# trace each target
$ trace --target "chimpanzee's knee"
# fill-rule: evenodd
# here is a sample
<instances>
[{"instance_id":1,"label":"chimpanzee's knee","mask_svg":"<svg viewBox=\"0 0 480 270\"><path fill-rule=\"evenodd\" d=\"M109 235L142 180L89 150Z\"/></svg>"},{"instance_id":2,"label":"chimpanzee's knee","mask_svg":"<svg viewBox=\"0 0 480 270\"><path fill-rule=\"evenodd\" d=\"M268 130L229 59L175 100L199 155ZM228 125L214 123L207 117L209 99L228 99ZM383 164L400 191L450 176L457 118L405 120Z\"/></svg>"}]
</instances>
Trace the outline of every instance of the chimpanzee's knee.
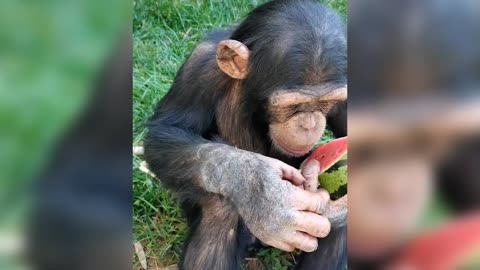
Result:
<instances>
[{"instance_id":1,"label":"chimpanzee's knee","mask_svg":"<svg viewBox=\"0 0 480 270\"><path fill-rule=\"evenodd\" d=\"M186 241L182 258L180 264L180 269L185 270L201 270L205 269L218 270L234 270L241 269L241 264L244 258L247 246L252 237L241 220L238 214L231 205L218 196L213 196L200 203L200 214L197 213L194 217L189 217L189 234ZM188 210L185 214L193 214Z\"/></svg>"}]
</instances>

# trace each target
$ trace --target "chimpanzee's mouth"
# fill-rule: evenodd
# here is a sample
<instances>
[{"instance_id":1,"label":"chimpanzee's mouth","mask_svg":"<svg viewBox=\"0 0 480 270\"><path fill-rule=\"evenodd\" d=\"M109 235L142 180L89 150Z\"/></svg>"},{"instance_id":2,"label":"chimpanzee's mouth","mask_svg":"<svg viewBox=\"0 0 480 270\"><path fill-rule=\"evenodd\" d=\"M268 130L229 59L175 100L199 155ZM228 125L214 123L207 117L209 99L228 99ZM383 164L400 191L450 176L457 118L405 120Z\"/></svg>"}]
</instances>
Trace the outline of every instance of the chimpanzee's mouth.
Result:
<instances>
[{"instance_id":1,"label":"chimpanzee's mouth","mask_svg":"<svg viewBox=\"0 0 480 270\"><path fill-rule=\"evenodd\" d=\"M304 156L305 155L309 153L312 149L314 145L309 146L301 148L295 149L288 146L280 140L276 139L278 140L273 140L273 142L277 149L281 151L283 153L289 156L298 157Z\"/></svg>"}]
</instances>

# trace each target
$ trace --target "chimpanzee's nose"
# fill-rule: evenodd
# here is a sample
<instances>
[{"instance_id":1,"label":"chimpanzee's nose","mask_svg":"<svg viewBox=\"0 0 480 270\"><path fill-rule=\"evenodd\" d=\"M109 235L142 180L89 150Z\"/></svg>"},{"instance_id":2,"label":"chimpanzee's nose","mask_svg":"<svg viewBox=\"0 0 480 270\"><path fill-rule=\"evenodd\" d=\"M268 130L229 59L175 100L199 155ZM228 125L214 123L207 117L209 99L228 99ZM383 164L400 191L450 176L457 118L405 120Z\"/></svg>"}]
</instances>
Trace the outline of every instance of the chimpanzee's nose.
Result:
<instances>
[{"instance_id":1,"label":"chimpanzee's nose","mask_svg":"<svg viewBox=\"0 0 480 270\"><path fill-rule=\"evenodd\" d=\"M301 127L307 130L313 129L316 125L315 117L314 117L313 113L304 113L302 117L299 120L300 123L299 123Z\"/></svg>"}]
</instances>

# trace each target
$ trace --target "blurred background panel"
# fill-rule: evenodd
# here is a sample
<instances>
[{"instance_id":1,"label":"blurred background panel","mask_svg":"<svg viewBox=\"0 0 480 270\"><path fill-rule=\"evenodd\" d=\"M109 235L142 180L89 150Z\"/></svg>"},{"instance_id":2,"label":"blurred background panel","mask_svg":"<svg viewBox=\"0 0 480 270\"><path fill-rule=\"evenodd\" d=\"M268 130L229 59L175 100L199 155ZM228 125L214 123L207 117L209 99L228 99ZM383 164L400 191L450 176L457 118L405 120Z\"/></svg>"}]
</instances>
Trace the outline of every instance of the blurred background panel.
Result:
<instances>
[{"instance_id":1,"label":"blurred background panel","mask_svg":"<svg viewBox=\"0 0 480 270\"><path fill-rule=\"evenodd\" d=\"M131 139L131 68L128 61L131 57L131 51L128 47L131 24L132 3L128 1L88 1L6 1L1 4L0 15L0 102L0 269L20 269L19 261L27 261L25 231L34 224L33 220L49 221L42 214L48 207L38 210L47 197L56 199L56 206L64 209L53 210L53 215L62 212L77 213L84 203L85 197L69 195L62 199L60 195L77 186L76 190L86 189L88 180L93 178L98 170L115 171L130 183L131 173L131 161L123 168L114 167L107 163L80 170L79 160L92 160L88 153L93 145L93 138L99 138L102 129L114 129L115 124L103 123L103 126L93 124L92 119L112 119L107 112L111 106L125 106L129 113L124 120L125 129L116 129L115 137ZM108 77L108 66L123 55L127 60L115 62L117 66L125 65L128 72L113 71L115 76ZM120 95L105 89L119 89L119 74L123 76L124 91L128 95ZM43 244L47 239L54 243L53 234L63 223L49 225L50 238L42 238ZM131 154L131 144L127 141L123 147ZM106 96L112 97L111 101L97 105ZM71 145L84 145L84 153ZM117 146L105 145L105 153ZM93 205L86 205L84 209L89 209L95 214ZM92 216L85 215L81 217L87 223ZM110 194L111 187L106 187L106 194ZM31 212L32 202L37 209ZM52 246L55 251L63 246ZM41 213L32 219L32 213ZM60 182L64 182L64 187L59 187ZM123 200L131 201L127 195ZM124 210L130 214L130 207ZM34 235L43 235L42 231ZM105 178L114 176L106 174ZM79 158L75 162L72 157ZM70 205L66 198L71 199ZM98 198L108 198L102 195Z\"/></svg>"},{"instance_id":2,"label":"blurred background panel","mask_svg":"<svg viewBox=\"0 0 480 270\"><path fill-rule=\"evenodd\" d=\"M478 269L480 244L480 222L478 218L480 203L480 48L480 2L467 0L453 1L434 0L418 1L359 0L350 2L348 19L349 39L349 107L348 115L349 139L349 266L353 269L374 269L388 267L392 269L461 269Z\"/></svg>"}]
</instances>

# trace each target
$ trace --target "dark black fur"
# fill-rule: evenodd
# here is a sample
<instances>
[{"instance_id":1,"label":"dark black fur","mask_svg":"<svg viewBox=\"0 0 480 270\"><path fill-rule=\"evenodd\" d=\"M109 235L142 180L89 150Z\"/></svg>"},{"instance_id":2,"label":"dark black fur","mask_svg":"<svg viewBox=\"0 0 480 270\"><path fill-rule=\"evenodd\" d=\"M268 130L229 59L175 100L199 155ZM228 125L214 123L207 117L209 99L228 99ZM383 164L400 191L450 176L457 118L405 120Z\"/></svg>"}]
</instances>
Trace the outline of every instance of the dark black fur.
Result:
<instances>
[{"instance_id":1,"label":"dark black fur","mask_svg":"<svg viewBox=\"0 0 480 270\"><path fill-rule=\"evenodd\" d=\"M190 230L180 267L189 270L188 265L196 265L194 269L239 269L246 246L253 242L252 237L233 208L223 199L207 192L195 181L202 161L192 159L199 145L213 141L230 143L233 138L220 138L217 123L217 109L237 81L222 73L216 63L216 53L214 48L197 55L195 51L179 71L170 91L160 102L149 124L149 130L145 142L146 159L151 169L165 186L175 191L183 201L184 211L188 215ZM315 2L298 0L272 1L255 9L242 24L232 31L219 31L211 34L201 44L218 43L222 40L231 38L243 42L251 51L248 76L241 84L241 100L236 108L238 123L234 128L236 136L245 139L246 143L237 147L280 159L296 167L303 158L291 159L273 151L268 133L268 119L265 106L269 96L278 89L292 88L306 84L305 79L312 70L322 75L317 84L345 85L346 81L347 58L344 25L337 15ZM325 240L319 240L320 249L306 256L305 269L326 269L325 264L334 267L329 269L344 269L346 261L345 229L333 233ZM224 211L227 216L204 227L199 224L209 218L212 200L217 200L215 208L218 213ZM208 246L220 244L211 249L210 260L203 260L201 255L186 252L191 248ZM222 232L226 222L237 219L235 237L226 242L224 238L228 232ZM346 131L338 121L346 121L341 118L329 117L336 136L345 136ZM317 47L323 48L320 57L312 57L318 53ZM218 241L211 239L212 234Z\"/></svg>"}]
</instances>

